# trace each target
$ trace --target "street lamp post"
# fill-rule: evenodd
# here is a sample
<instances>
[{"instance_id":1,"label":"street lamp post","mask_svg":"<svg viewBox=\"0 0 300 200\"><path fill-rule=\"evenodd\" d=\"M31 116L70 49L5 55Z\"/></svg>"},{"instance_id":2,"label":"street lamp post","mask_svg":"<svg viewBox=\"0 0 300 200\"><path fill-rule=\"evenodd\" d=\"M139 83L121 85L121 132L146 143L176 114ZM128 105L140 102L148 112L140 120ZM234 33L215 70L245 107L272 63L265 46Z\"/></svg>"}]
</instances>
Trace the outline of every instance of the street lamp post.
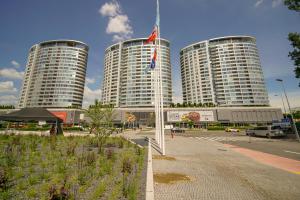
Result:
<instances>
[{"instance_id":1,"label":"street lamp post","mask_svg":"<svg viewBox=\"0 0 300 200\"><path fill-rule=\"evenodd\" d=\"M287 113L286 110L283 97L281 93L280 95L282 101L283 107L283 108L285 115ZM278 96L279 98L279 95L275 94L274 96Z\"/></svg>"},{"instance_id":2,"label":"street lamp post","mask_svg":"<svg viewBox=\"0 0 300 200\"><path fill-rule=\"evenodd\" d=\"M280 82L285 95L289 111L291 115L292 126L294 130L294 134L295 133L298 140L300 143L300 138L298 133L297 128L294 122L293 116L289 102L285 89L283 82L283 80L281 79L276 79L276 81Z\"/></svg>"}]
</instances>

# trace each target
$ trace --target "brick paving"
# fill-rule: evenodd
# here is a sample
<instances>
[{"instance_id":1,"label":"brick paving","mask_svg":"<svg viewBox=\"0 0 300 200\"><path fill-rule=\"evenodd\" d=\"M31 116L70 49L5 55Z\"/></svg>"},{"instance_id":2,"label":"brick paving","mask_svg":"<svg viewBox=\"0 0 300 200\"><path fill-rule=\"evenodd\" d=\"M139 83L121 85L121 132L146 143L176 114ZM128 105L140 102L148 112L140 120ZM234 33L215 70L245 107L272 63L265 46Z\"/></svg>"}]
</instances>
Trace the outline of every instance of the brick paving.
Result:
<instances>
[{"instance_id":1,"label":"brick paving","mask_svg":"<svg viewBox=\"0 0 300 200\"><path fill-rule=\"evenodd\" d=\"M192 138L181 137L177 137L173 139L169 138L166 139L166 151L168 156L176 157L176 161L160 160L153 160L153 169L154 173L165 173L174 172L188 175L193 180L190 182L181 182L169 185L165 184L155 184L154 189L155 199L160 200L191 199L189 200L208 199L231 199L243 200L264 199L299 199L300 195L300 176L265 165L261 164L230 149L217 142L204 140L199 141Z\"/></svg>"},{"instance_id":2,"label":"brick paving","mask_svg":"<svg viewBox=\"0 0 300 200\"><path fill-rule=\"evenodd\" d=\"M191 182L178 182L174 184L161 184L155 183L154 188L154 195L156 200L196 200L203 199L214 200L218 199L223 200L263 200L300 199L300 175L295 174L263 164L239 153L217 141L211 140L200 140L193 138L177 136L173 139L166 135L166 154L177 159L174 161L153 159L153 173L179 173L187 175L191 178ZM134 139L145 137L142 134L137 135L130 133L128 136ZM153 154L158 154L153 148Z\"/></svg>"}]
</instances>

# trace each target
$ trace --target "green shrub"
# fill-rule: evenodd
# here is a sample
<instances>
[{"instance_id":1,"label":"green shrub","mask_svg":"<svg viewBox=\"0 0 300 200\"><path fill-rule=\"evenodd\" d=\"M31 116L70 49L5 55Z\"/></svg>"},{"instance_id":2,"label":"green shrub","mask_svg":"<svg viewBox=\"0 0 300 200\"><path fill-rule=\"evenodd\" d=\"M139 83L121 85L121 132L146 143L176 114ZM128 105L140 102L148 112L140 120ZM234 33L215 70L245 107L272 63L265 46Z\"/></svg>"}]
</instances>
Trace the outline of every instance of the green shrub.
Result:
<instances>
[{"instance_id":1,"label":"green shrub","mask_svg":"<svg viewBox=\"0 0 300 200\"><path fill-rule=\"evenodd\" d=\"M3 200L10 200L11 199L11 195L10 195L9 191L1 191L0 194L0 199Z\"/></svg>"},{"instance_id":2,"label":"green shrub","mask_svg":"<svg viewBox=\"0 0 300 200\"><path fill-rule=\"evenodd\" d=\"M28 188L28 190L26 192L27 197L31 199L36 197L37 195L37 191L33 188L29 187L31 188Z\"/></svg>"},{"instance_id":3,"label":"green shrub","mask_svg":"<svg viewBox=\"0 0 300 200\"><path fill-rule=\"evenodd\" d=\"M123 148L124 146L124 140L122 138L118 140L118 148Z\"/></svg>"},{"instance_id":4,"label":"green shrub","mask_svg":"<svg viewBox=\"0 0 300 200\"><path fill-rule=\"evenodd\" d=\"M56 150L57 142L57 138L54 134L54 137L53 135L49 137L50 148L52 151Z\"/></svg>"},{"instance_id":5,"label":"green shrub","mask_svg":"<svg viewBox=\"0 0 300 200\"><path fill-rule=\"evenodd\" d=\"M76 141L71 141L73 142L69 142L67 148L67 154L73 156L74 156L77 145L78 145Z\"/></svg>"},{"instance_id":6,"label":"green shrub","mask_svg":"<svg viewBox=\"0 0 300 200\"><path fill-rule=\"evenodd\" d=\"M109 160L113 159L114 155L114 153L113 149L109 148L111 149L106 150L106 158Z\"/></svg>"},{"instance_id":7,"label":"green shrub","mask_svg":"<svg viewBox=\"0 0 300 200\"><path fill-rule=\"evenodd\" d=\"M31 186L37 184L39 182L39 178L35 175L31 175L28 179L29 186L30 184Z\"/></svg>"},{"instance_id":8,"label":"green shrub","mask_svg":"<svg viewBox=\"0 0 300 200\"><path fill-rule=\"evenodd\" d=\"M0 167L0 189L2 190L6 190L8 187L9 180L8 178L8 174L6 169L2 167Z\"/></svg>"},{"instance_id":9,"label":"green shrub","mask_svg":"<svg viewBox=\"0 0 300 200\"><path fill-rule=\"evenodd\" d=\"M81 170L78 175L78 181L80 185L85 185L88 179L88 171L86 170Z\"/></svg>"},{"instance_id":10,"label":"green shrub","mask_svg":"<svg viewBox=\"0 0 300 200\"><path fill-rule=\"evenodd\" d=\"M66 161L63 159L61 158L57 160L57 166L56 164L57 170L57 172L61 174L65 174L67 170L67 168Z\"/></svg>"},{"instance_id":11,"label":"green shrub","mask_svg":"<svg viewBox=\"0 0 300 200\"><path fill-rule=\"evenodd\" d=\"M113 173L112 172L113 166L111 161L108 161L104 159L101 159L100 163L99 164L100 167L98 171L99 175L99 176L103 176L109 174Z\"/></svg>"},{"instance_id":12,"label":"green shrub","mask_svg":"<svg viewBox=\"0 0 300 200\"><path fill-rule=\"evenodd\" d=\"M80 127L63 127L63 130L66 131L82 131L82 128Z\"/></svg>"},{"instance_id":13,"label":"green shrub","mask_svg":"<svg viewBox=\"0 0 300 200\"><path fill-rule=\"evenodd\" d=\"M13 135L11 144L14 145L20 145L21 144L20 140L21 142L21 136L14 136Z\"/></svg>"},{"instance_id":14,"label":"green shrub","mask_svg":"<svg viewBox=\"0 0 300 200\"><path fill-rule=\"evenodd\" d=\"M6 145L4 148L4 163L9 167L11 167L15 165L16 164L16 160L13 150L13 146L9 145Z\"/></svg>"},{"instance_id":15,"label":"green shrub","mask_svg":"<svg viewBox=\"0 0 300 200\"><path fill-rule=\"evenodd\" d=\"M86 155L86 164L89 166L93 165L94 164L95 164L97 157L96 158L96 153L93 151L89 152L87 152Z\"/></svg>"},{"instance_id":16,"label":"green shrub","mask_svg":"<svg viewBox=\"0 0 300 200\"><path fill-rule=\"evenodd\" d=\"M94 148L98 147L98 140L97 142L96 138L90 137L89 139L88 137L88 142L87 143L90 147L94 147Z\"/></svg>"},{"instance_id":17,"label":"green shrub","mask_svg":"<svg viewBox=\"0 0 300 200\"><path fill-rule=\"evenodd\" d=\"M49 192L50 200L66 200L70 199L69 191L64 187L66 186L62 186L59 191L54 184L53 186L50 187Z\"/></svg>"},{"instance_id":18,"label":"green shrub","mask_svg":"<svg viewBox=\"0 0 300 200\"><path fill-rule=\"evenodd\" d=\"M35 138L30 141L30 145L29 146L32 152L34 152L36 149L38 145L38 142Z\"/></svg>"},{"instance_id":19,"label":"green shrub","mask_svg":"<svg viewBox=\"0 0 300 200\"><path fill-rule=\"evenodd\" d=\"M96 200L102 197L102 196L105 191L107 186L105 182L103 181L100 182L100 183L96 188L93 194L92 193L92 198L90 199L95 200Z\"/></svg>"},{"instance_id":20,"label":"green shrub","mask_svg":"<svg viewBox=\"0 0 300 200\"><path fill-rule=\"evenodd\" d=\"M131 173L133 168L133 164L132 160L129 156L125 156L122 161L122 173L126 173L130 174Z\"/></svg>"}]
</instances>

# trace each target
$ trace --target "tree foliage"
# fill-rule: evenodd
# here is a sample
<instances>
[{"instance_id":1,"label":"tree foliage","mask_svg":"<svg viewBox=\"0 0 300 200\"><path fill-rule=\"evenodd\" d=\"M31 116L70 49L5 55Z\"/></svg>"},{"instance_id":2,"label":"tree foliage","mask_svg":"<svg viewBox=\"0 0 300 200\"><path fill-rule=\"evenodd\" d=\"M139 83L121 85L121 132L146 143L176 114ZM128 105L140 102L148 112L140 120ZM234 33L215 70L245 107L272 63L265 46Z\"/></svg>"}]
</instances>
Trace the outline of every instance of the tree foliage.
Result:
<instances>
[{"instance_id":1,"label":"tree foliage","mask_svg":"<svg viewBox=\"0 0 300 200\"><path fill-rule=\"evenodd\" d=\"M292 46L293 46L294 50L289 53L289 55L294 62L295 67L296 66L295 70L296 76L296 78L300 78L300 34L298 33L289 33L289 35L288 37L290 41Z\"/></svg>"},{"instance_id":2,"label":"tree foliage","mask_svg":"<svg viewBox=\"0 0 300 200\"><path fill-rule=\"evenodd\" d=\"M96 100L94 105L91 105L87 111L86 110L86 115L92 120L89 124L90 133L96 134L95 135L95 136L98 142L99 151L102 151L102 147L106 140L115 130L113 123L114 114L114 110L113 105L108 106L108 105L103 104Z\"/></svg>"},{"instance_id":3,"label":"tree foliage","mask_svg":"<svg viewBox=\"0 0 300 200\"><path fill-rule=\"evenodd\" d=\"M13 105L0 105L0 109L15 109L15 106Z\"/></svg>"},{"instance_id":4,"label":"tree foliage","mask_svg":"<svg viewBox=\"0 0 300 200\"><path fill-rule=\"evenodd\" d=\"M300 78L300 34L298 33L289 33L288 38L292 45L294 49L293 51L289 52L289 56L294 62L295 68L294 73L295 71L296 78ZM293 10L297 12L300 12L300 0L285 0L284 3L290 10ZM299 86L300 88L300 84L299 82Z\"/></svg>"},{"instance_id":5,"label":"tree foliage","mask_svg":"<svg viewBox=\"0 0 300 200\"><path fill-rule=\"evenodd\" d=\"M300 0L285 0L284 3L290 10L294 10L298 12L300 11Z\"/></svg>"}]
</instances>

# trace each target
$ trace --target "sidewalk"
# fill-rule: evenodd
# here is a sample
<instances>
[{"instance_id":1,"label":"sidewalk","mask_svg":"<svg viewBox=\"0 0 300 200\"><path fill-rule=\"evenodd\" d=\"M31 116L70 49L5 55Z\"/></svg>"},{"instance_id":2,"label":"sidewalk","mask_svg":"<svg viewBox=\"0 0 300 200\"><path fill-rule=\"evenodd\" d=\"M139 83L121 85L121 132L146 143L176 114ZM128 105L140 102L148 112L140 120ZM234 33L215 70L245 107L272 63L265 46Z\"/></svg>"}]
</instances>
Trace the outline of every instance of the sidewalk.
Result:
<instances>
[{"instance_id":1,"label":"sidewalk","mask_svg":"<svg viewBox=\"0 0 300 200\"><path fill-rule=\"evenodd\" d=\"M166 154L177 159L174 161L153 159L153 169L154 173L178 173L186 175L190 177L192 181L179 182L172 184L161 184L155 183L154 189L155 199L160 200L168 199L173 200L182 199L186 200L211 199L245 200L262 199L299 199L300 195L300 175L295 174L266 165L260 163L239 153L228 147L216 141L198 140L192 138L176 136L173 140L168 135L166 138ZM158 154L154 149L152 154Z\"/></svg>"}]
</instances>

